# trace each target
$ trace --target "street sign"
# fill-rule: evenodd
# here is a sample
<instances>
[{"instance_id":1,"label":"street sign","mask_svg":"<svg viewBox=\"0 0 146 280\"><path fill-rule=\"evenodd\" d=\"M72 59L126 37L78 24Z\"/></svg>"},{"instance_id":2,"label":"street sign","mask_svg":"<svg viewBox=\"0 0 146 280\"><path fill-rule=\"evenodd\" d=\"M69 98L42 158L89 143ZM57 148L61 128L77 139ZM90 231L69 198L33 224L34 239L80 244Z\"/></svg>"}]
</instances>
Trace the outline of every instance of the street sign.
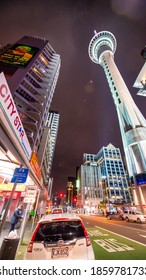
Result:
<instances>
[{"instance_id":1,"label":"street sign","mask_svg":"<svg viewBox=\"0 0 146 280\"><path fill-rule=\"evenodd\" d=\"M27 190L26 195L28 197L36 197L36 190Z\"/></svg>"},{"instance_id":2,"label":"street sign","mask_svg":"<svg viewBox=\"0 0 146 280\"><path fill-rule=\"evenodd\" d=\"M11 180L12 183L24 183L26 182L29 170L28 168L15 168L15 170L13 176Z\"/></svg>"},{"instance_id":3,"label":"street sign","mask_svg":"<svg viewBox=\"0 0 146 280\"><path fill-rule=\"evenodd\" d=\"M35 201L35 197L25 197L23 200L24 203L34 203Z\"/></svg>"}]
</instances>

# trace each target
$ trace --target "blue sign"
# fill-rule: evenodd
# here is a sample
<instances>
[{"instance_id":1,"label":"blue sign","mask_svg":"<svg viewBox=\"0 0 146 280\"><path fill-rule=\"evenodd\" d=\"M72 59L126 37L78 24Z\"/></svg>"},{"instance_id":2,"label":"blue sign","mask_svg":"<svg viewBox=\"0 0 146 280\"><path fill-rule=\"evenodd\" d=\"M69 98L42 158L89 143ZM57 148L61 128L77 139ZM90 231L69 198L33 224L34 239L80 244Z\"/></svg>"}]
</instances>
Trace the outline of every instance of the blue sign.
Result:
<instances>
[{"instance_id":1,"label":"blue sign","mask_svg":"<svg viewBox=\"0 0 146 280\"><path fill-rule=\"evenodd\" d=\"M29 170L28 168L15 168L15 170L13 176L11 180L11 183L24 183L26 182Z\"/></svg>"},{"instance_id":2,"label":"blue sign","mask_svg":"<svg viewBox=\"0 0 146 280\"><path fill-rule=\"evenodd\" d=\"M141 185L146 184L146 173L139 173L141 174L137 174L136 177L136 181L137 185Z\"/></svg>"}]
</instances>

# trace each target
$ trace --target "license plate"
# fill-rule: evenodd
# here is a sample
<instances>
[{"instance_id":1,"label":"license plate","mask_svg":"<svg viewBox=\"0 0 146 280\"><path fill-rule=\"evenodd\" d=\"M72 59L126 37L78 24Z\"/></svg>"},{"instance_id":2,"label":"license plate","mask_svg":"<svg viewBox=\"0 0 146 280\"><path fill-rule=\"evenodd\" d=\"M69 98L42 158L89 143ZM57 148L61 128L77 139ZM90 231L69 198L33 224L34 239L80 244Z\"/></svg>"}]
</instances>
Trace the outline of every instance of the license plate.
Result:
<instances>
[{"instance_id":1,"label":"license plate","mask_svg":"<svg viewBox=\"0 0 146 280\"><path fill-rule=\"evenodd\" d=\"M64 247L62 248L52 248L51 253L51 258L59 257L64 256L69 256L69 251L68 247Z\"/></svg>"}]
</instances>

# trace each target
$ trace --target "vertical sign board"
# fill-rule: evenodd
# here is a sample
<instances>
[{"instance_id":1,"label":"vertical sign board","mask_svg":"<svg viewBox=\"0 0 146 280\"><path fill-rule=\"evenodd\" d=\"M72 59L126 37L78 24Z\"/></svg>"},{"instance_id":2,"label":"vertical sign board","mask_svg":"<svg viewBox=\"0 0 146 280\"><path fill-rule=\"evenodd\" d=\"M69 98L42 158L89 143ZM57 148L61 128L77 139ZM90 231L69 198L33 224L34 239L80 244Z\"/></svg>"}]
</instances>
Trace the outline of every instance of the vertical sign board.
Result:
<instances>
[{"instance_id":1,"label":"vertical sign board","mask_svg":"<svg viewBox=\"0 0 146 280\"><path fill-rule=\"evenodd\" d=\"M36 198L36 192L37 194L36 190L27 190L25 197L23 201L25 203L34 203Z\"/></svg>"},{"instance_id":2,"label":"vertical sign board","mask_svg":"<svg viewBox=\"0 0 146 280\"><path fill-rule=\"evenodd\" d=\"M11 132L16 136L22 147L25 153L29 160L30 160L32 151L24 129L20 118L16 107L11 93L8 85L3 72L1 73L0 74L0 105L2 109L3 113L3 116L7 121L10 127Z\"/></svg>"},{"instance_id":3,"label":"vertical sign board","mask_svg":"<svg viewBox=\"0 0 146 280\"><path fill-rule=\"evenodd\" d=\"M11 183L24 183L26 182L29 170L28 168L15 168L15 170L13 176L11 180Z\"/></svg>"},{"instance_id":4,"label":"vertical sign board","mask_svg":"<svg viewBox=\"0 0 146 280\"><path fill-rule=\"evenodd\" d=\"M31 158L30 163L35 173L39 180L40 182L41 178L41 170L39 162L37 155L35 151L33 151L32 154Z\"/></svg>"}]
</instances>

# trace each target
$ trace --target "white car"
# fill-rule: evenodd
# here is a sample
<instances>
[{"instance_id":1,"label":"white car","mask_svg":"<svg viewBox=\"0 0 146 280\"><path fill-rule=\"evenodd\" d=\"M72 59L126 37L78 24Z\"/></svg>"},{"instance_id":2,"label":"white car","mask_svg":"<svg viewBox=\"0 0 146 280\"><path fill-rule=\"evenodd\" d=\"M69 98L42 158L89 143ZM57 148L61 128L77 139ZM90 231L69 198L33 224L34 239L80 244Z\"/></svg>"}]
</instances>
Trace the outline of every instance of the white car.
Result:
<instances>
[{"instance_id":1,"label":"white car","mask_svg":"<svg viewBox=\"0 0 146 280\"><path fill-rule=\"evenodd\" d=\"M140 223L145 222L146 222L146 215L143 215L140 211L136 210L136 211L125 210L123 214L123 220L124 218L127 222L132 221Z\"/></svg>"},{"instance_id":2,"label":"white car","mask_svg":"<svg viewBox=\"0 0 146 280\"><path fill-rule=\"evenodd\" d=\"M86 260L94 260L95 258L93 248L87 231L80 217L75 214L66 213L62 214L50 214L43 217L38 223L33 233L27 249L24 255L24 260L71 260L75 259Z\"/></svg>"},{"instance_id":3,"label":"white car","mask_svg":"<svg viewBox=\"0 0 146 280\"><path fill-rule=\"evenodd\" d=\"M58 214L63 213L63 209L61 208L53 208L52 210L52 214Z\"/></svg>"}]
</instances>

